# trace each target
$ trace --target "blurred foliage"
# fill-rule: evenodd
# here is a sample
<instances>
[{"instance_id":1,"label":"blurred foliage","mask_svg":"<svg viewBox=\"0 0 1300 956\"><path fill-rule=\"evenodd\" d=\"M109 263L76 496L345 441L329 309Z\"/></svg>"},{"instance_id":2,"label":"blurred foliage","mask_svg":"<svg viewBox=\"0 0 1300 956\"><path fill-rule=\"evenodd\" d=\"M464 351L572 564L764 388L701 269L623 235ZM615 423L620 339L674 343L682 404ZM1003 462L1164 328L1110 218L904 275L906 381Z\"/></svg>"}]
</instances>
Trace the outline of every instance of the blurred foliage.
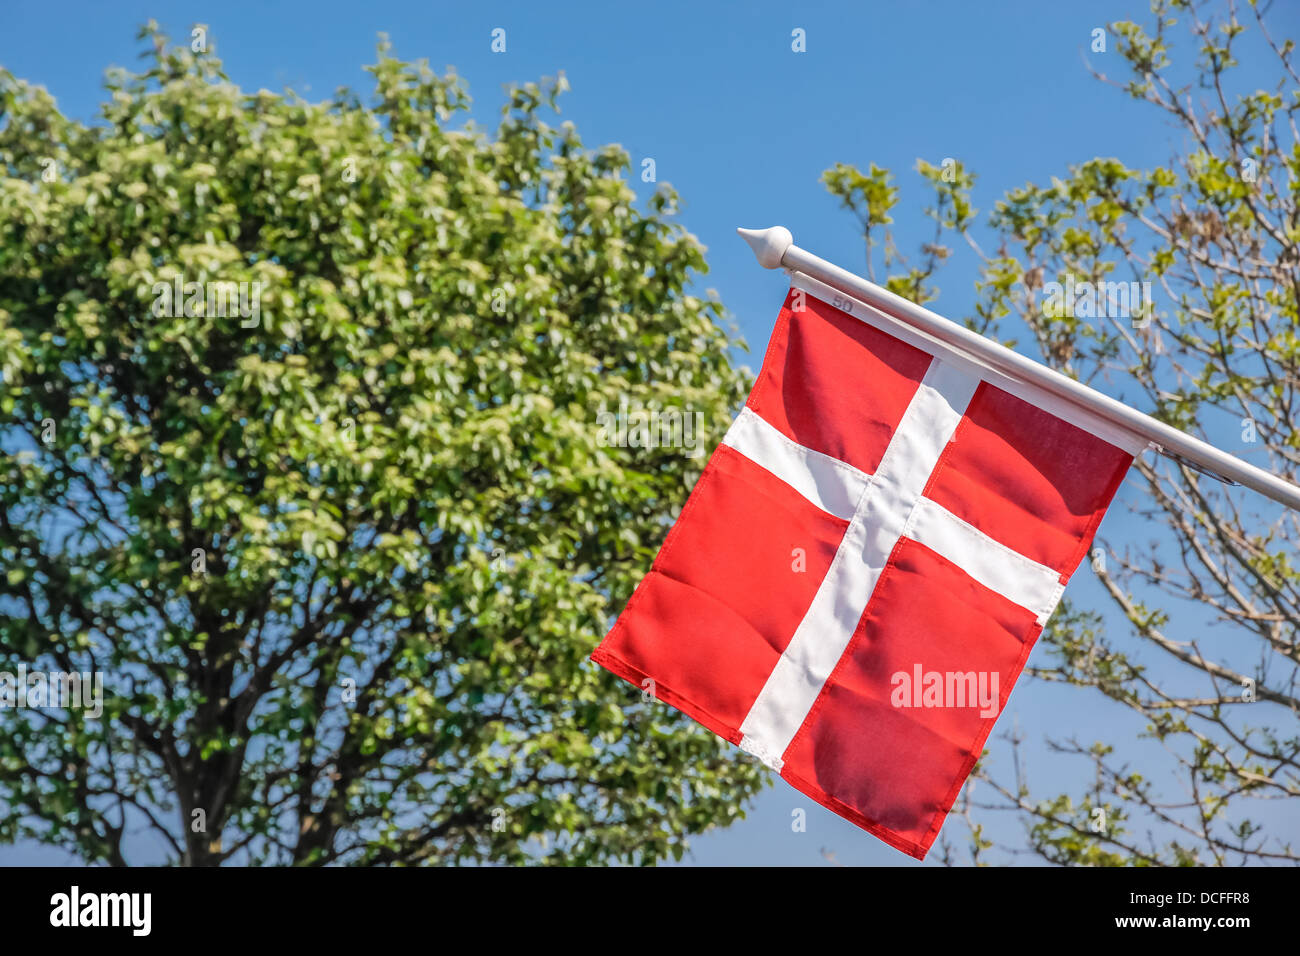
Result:
<instances>
[{"instance_id":1,"label":"blurred foliage","mask_svg":"<svg viewBox=\"0 0 1300 956\"><path fill-rule=\"evenodd\" d=\"M704 413L704 446L718 441L750 383L731 363L721 304L686 291L706 266L702 247L671 220L677 196L661 187L638 212L622 148L585 149L571 123L546 125L564 78L512 88L493 136L468 123L465 84L379 51L371 107L346 88L326 103L235 87L213 54L175 47L150 23L142 72L109 71L101 121L86 125L62 115L45 89L0 73L0 568L0 667L105 672L104 716L0 709L0 840L45 840L90 860L121 864L143 845L178 863L649 863L682 854L688 836L736 820L767 774L708 731L597 667L586 658L645 570L695 478L696 463L679 448L606 448L595 415L624 401ZM209 300L159 316L157 283L247 283L261 314L209 314Z\"/></svg>"}]
</instances>

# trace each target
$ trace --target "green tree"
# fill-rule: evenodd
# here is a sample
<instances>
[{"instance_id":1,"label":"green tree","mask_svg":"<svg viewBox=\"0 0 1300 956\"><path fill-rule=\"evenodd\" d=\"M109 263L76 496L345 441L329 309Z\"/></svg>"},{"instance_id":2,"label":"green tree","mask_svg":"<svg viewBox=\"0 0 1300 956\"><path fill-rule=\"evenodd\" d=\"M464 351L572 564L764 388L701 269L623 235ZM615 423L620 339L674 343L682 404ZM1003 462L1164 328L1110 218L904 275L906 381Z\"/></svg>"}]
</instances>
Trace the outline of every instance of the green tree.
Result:
<instances>
[{"instance_id":1,"label":"green tree","mask_svg":"<svg viewBox=\"0 0 1300 956\"><path fill-rule=\"evenodd\" d=\"M1255 2L1241 20L1234 5L1154 0L1150 26L1117 22L1108 31L1129 75L1115 86L1173 123L1184 146L1166 166L1138 171L1113 158L1091 159L1049 183L1013 190L995 204L983 233L971 204L974 176L966 169L917 164L938 200L928 211L935 234L915 266L887 275L891 290L923 302L938 295L929 281L952 251L940 241L951 232L975 251L981 274L969 327L1010 340L1027 330L1039 360L1288 478L1300 482L1300 249L1300 87L1291 40L1277 37ZM1218 864L1300 861L1293 828L1269 829L1257 817L1270 802L1300 798L1300 634L1300 520L1256 495L1236 493L1182 465L1144 455L1137 461L1136 522L1111 516L1090 565L1103 586L1122 634L1107 629L1100 609L1064 603L1043 637L1033 677L1096 691L1079 701L1088 708L1103 707L1101 695L1134 713L1135 729L1166 755L1135 766L1112 741L1050 740L1050 746L1083 762L1076 793L1038 794L1018 758L1010 775L983 764L957 806L969 824L971 857L983 862L994 845L983 826L989 812L1010 810L1024 821L1028 848L1052 863L1089 865ZM826 187L859 217L870 255L883 248L887 266L900 260L885 226L899 197L887 170L840 165L824 174ZM1045 308L1047 283L1150 282L1152 309L1062 310ZM1274 89L1251 89L1236 78L1237 47L1247 39L1257 63L1270 62L1278 80ZM1194 64L1173 62L1174 35L1184 35L1197 54ZM1108 531L1150 543L1107 546ZM982 251L990 234L997 254Z\"/></svg>"},{"instance_id":2,"label":"green tree","mask_svg":"<svg viewBox=\"0 0 1300 956\"><path fill-rule=\"evenodd\" d=\"M0 660L4 668L104 672L106 701L98 721L74 710L0 709L0 840L37 839L115 865L149 844L179 864L261 863L648 862L682 854L688 836L737 819L766 776L716 737L586 660L644 571L702 463L677 449L608 447L596 414L626 403L704 412L704 445L717 442L749 384L731 363L721 304L687 291L706 266L700 245L671 220L677 197L663 187L638 210L620 147L584 148L571 124L546 125L564 79L512 88L494 136L473 127L462 81L379 53L373 106L346 89L324 104L234 86L212 54L171 47L151 23L144 72L110 71L100 121L86 125L62 115L45 90L0 72L0 581Z\"/></svg>"}]
</instances>

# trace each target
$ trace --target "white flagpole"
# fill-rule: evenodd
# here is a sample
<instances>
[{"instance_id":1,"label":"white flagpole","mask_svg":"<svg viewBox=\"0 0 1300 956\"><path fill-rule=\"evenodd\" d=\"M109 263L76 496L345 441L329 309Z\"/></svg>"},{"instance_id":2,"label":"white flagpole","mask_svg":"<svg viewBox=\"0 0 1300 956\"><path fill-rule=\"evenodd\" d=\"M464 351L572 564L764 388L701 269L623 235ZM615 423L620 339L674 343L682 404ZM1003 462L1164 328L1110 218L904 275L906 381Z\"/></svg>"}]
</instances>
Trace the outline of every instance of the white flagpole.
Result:
<instances>
[{"instance_id":1,"label":"white flagpole","mask_svg":"<svg viewBox=\"0 0 1300 956\"><path fill-rule=\"evenodd\" d=\"M807 275L917 328L1020 381L1035 386L1091 412L1149 442L1159 452L1204 471L1252 489L1296 511L1300 511L1300 488L1269 472L1234 457L1205 442L1142 413L1083 384L795 246L790 231L779 226L761 230L738 229L763 267L771 269L784 267Z\"/></svg>"}]
</instances>

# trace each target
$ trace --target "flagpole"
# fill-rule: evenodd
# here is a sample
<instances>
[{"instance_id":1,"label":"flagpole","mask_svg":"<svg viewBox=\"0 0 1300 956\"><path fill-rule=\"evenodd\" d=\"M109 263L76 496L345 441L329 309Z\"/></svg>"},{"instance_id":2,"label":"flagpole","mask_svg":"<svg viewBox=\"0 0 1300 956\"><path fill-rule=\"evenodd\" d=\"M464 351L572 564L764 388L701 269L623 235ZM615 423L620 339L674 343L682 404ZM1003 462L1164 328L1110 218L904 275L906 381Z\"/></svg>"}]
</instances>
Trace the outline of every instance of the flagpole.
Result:
<instances>
[{"instance_id":1,"label":"flagpole","mask_svg":"<svg viewBox=\"0 0 1300 956\"><path fill-rule=\"evenodd\" d=\"M795 246L790 231L779 226L761 230L738 229L763 267L770 269L783 267L808 275L985 362L1002 372L1079 406L1150 442L1156 451L1256 491L1296 511L1300 511L1300 488L1269 472L1241 460L1201 440L1127 406L1083 384Z\"/></svg>"}]
</instances>

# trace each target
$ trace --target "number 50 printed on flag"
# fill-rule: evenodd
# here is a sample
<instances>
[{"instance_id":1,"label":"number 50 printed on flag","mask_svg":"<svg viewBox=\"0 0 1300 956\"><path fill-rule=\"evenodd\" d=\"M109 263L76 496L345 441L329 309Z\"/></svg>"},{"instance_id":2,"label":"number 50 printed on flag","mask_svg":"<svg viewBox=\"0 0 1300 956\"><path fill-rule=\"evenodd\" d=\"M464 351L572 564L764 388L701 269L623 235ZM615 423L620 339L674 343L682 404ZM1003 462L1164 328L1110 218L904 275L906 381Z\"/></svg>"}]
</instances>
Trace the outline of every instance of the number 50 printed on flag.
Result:
<instances>
[{"instance_id":1,"label":"number 50 printed on flag","mask_svg":"<svg viewBox=\"0 0 1300 956\"><path fill-rule=\"evenodd\" d=\"M874 309L796 273L748 401L708 463L646 577L592 659L640 687L651 678L656 696L767 763L794 787L903 852L924 859L1034 646L1134 457L1146 444L1088 412L1015 380Z\"/></svg>"}]
</instances>

